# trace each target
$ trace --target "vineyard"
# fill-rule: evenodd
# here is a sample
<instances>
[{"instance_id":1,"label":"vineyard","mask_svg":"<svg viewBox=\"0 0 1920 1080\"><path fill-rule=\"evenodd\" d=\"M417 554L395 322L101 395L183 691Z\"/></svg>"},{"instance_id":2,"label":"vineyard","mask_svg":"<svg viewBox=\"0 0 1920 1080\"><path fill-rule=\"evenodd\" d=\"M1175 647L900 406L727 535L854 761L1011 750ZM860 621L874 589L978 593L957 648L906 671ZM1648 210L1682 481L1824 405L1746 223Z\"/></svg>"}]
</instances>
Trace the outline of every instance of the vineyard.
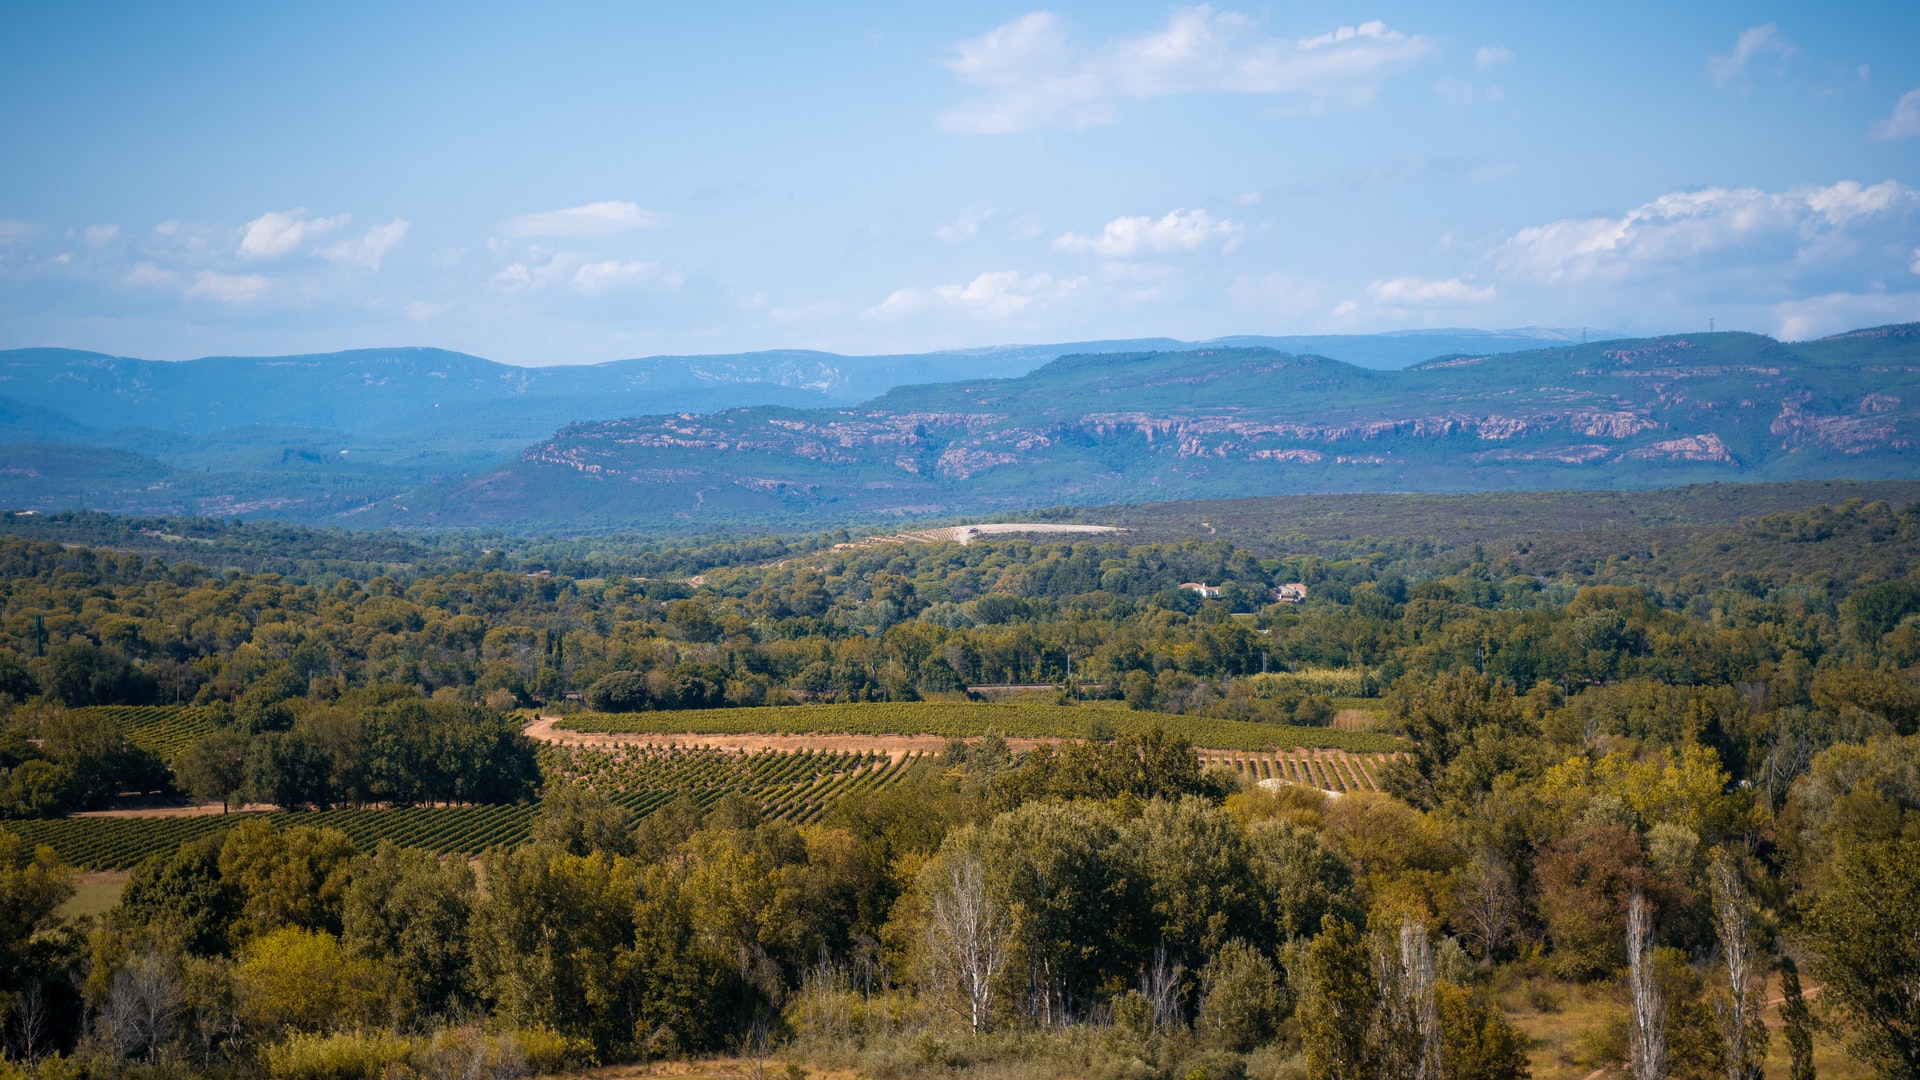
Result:
<instances>
[{"instance_id":1,"label":"vineyard","mask_svg":"<svg viewBox=\"0 0 1920 1080\"><path fill-rule=\"evenodd\" d=\"M895 761L878 754L813 752L740 754L702 748L622 748L603 750L550 747L542 752L549 777L582 782L603 792L640 818L683 794L707 808L728 794L741 793L757 801L766 817L801 824L817 821L842 797L896 782L914 762L912 756ZM264 815L279 828L301 825L339 829L364 851L384 840L443 853L476 853L494 845L524 842L538 813L538 803L521 805L275 812ZM6 822L4 827L33 845L48 844L68 863L90 870L129 869L147 856L231 826L239 815L208 815L137 817L80 817Z\"/></svg>"},{"instance_id":2,"label":"vineyard","mask_svg":"<svg viewBox=\"0 0 1920 1080\"><path fill-rule=\"evenodd\" d=\"M583 733L672 735L833 734L837 735L975 737L991 732L1012 738L1090 738L1143 733L1158 726L1204 749L1267 752L1326 747L1354 753L1390 753L1401 748L1398 739L1377 733L1255 723L1087 705L915 702L835 704L629 713L575 713L562 718L560 726Z\"/></svg>"},{"instance_id":3,"label":"vineyard","mask_svg":"<svg viewBox=\"0 0 1920 1080\"><path fill-rule=\"evenodd\" d=\"M117 726L134 745L151 752L164 761L169 761L214 729L216 711L208 708L188 706L95 706L71 710L69 716L105 719Z\"/></svg>"},{"instance_id":4,"label":"vineyard","mask_svg":"<svg viewBox=\"0 0 1920 1080\"><path fill-rule=\"evenodd\" d=\"M550 778L585 783L642 816L683 793L706 807L727 794L739 793L758 801L765 816L800 824L817 821L837 801L853 793L870 791L897 781L918 758L913 754L894 759L884 754L854 751L738 752L705 747L639 746L598 749L549 746L543 750L543 770Z\"/></svg>"},{"instance_id":5,"label":"vineyard","mask_svg":"<svg viewBox=\"0 0 1920 1080\"><path fill-rule=\"evenodd\" d=\"M1202 765L1230 769L1251 782L1278 780L1338 793L1381 790L1380 771L1394 756L1389 754L1351 754L1336 750L1304 750L1290 753L1260 754L1201 752Z\"/></svg>"}]
</instances>

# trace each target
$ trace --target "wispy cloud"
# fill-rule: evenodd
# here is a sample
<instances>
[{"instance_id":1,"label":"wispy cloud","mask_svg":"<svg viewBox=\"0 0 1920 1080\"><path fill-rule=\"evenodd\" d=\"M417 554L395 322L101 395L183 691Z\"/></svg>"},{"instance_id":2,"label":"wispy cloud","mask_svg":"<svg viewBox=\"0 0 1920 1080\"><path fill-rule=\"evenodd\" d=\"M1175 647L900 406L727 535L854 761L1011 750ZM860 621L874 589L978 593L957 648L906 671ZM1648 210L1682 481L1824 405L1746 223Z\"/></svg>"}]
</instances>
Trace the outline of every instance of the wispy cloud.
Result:
<instances>
[{"instance_id":1,"label":"wispy cloud","mask_svg":"<svg viewBox=\"0 0 1920 1080\"><path fill-rule=\"evenodd\" d=\"M1402 277L1372 282L1366 288L1367 297L1378 305L1389 306L1445 304L1451 305L1484 303L1495 298L1496 290L1491 286L1476 286L1460 278L1434 279L1415 277Z\"/></svg>"},{"instance_id":2,"label":"wispy cloud","mask_svg":"<svg viewBox=\"0 0 1920 1080\"><path fill-rule=\"evenodd\" d=\"M1175 9L1163 28L1134 37L1117 39L1086 50L1076 44L1066 21L1047 11L1030 12L956 46L939 63L982 93L939 117L944 129L961 134L1000 134L1053 126L1081 127L1116 121L1119 102L1184 94L1217 93L1299 96L1316 103L1359 105L1372 99L1384 78L1430 51L1429 43L1374 21L1298 40L1262 36L1249 16L1202 5Z\"/></svg>"},{"instance_id":3,"label":"wispy cloud","mask_svg":"<svg viewBox=\"0 0 1920 1080\"><path fill-rule=\"evenodd\" d=\"M527 237L596 236L611 235L639 228L658 226L660 218L631 202L603 201L565 209L528 214L508 220L505 227L508 234Z\"/></svg>"},{"instance_id":4,"label":"wispy cloud","mask_svg":"<svg viewBox=\"0 0 1920 1080\"><path fill-rule=\"evenodd\" d=\"M1509 48L1497 46L1483 46L1475 52L1475 65L1477 70L1483 73L1487 72L1511 60L1515 56Z\"/></svg>"},{"instance_id":5,"label":"wispy cloud","mask_svg":"<svg viewBox=\"0 0 1920 1080\"><path fill-rule=\"evenodd\" d=\"M995 216L996 210L992 207L965 211L953 222L935 229L933 235L938 239L951 243L960 243L971 239L977 235L984 224Z\"/></svg>"},{"instance_id":6,"label":"wispy cloud","mask_svg":"<svg viewBox=\"0 0 1920 1080\"><path fill-rule=\"evenodd\" d=\"M411 225L406 219L396 219L391 222L371 227L360 236L339 241L320 250L318 254L326 260L375 270L379 269L387 253L404 239Z\"/></svg>"},{"instance_id":7,"label":"wispy cloud","mask_svg":"<svg viewBox=\"0 0 1920 1080\"><path fill-rule=\"evenodd\" d=\"M1889 116L1875 124L1871 131L1871 137L1880 142L1906 138L1920 137L1920 88L1909 91L1900 98Z\"/></svg>"},{"instance_id":8,"label":"wispy cloud","mask_svg":"<svg viewBox=\"0 0 1920 1080\"><path fill-rule=\"evenodd\" d=\"M231 275L208 270L198 273L184 295L189 298L206 298L229 304L239 305L249 303L258 298L270 287L269 279L259 274Z\"/></svg>"},{"instance_id":9,"label":"wispy cloud","mask_svg":"<svg viewBox=\"0 0 1920 1080\"><path fill-rule=\"evenodd\" d=\"M1657 267L1724 268L1730 260L1749 269L1789 260L1803 271L1854 257L1862 243L1873 243L1889 216L1899 211L1911 216L1920 199L1913 188L1889 179L1873 186L1846 180L1829 186L1797 188L1782 192L1717 188L1666 194L1617 216L1561 220L1519 230L1494 253L1494 262L1512 276L1547 282L1613 279L1645 274Z\"/></svg>"},{"instance_id":10,"label":"wispy cloud","mask_svg":"<svg viewBox=\"0 0 1920 1080\"><path fill-rule=\"evenodd\" d=\"M330 217L308 218L304 206L288 211L266 213L248 222L244 228L238 252L241 259L270 259L282 257L294 251L305 241L345 226L351 219L350 213Z\"/></svg>"},{"instance_id":11,"label":"wispy cloud","mask_svg":"<svg viewBox=\"0 0 1920 1080\"><path fill-rule=\"evenodd\" d=\"M649 287L678 288L683 282L682 274L666 270L657 263L632 261L595 260L579 252L554 253L544 264L537 265L522 261L511 263L492 277L492 284L510 291L543 289L552 286L566 287L584 296L596 296L624 288Z\"/></svg>"},{"instance_id":12,"label":"wispy cloud","mask_svg":"<svg viewBox=\"0 0 1920 1080\"><path fill-rule=\"evenodd\" d=\"M1070 232L1059 237L1053 243L1054 249L1066 252L1091 253L1110 258L1125 257L1140 253L1170 253L1195 251L1212 239L1223 238L1230 247L1241 226L1229 219L1216 219L1205 210L1176 209L1158 219L1145 216L1115 218L1106 224L1100 235L1086 236Z\"/></svg>"},{"instance_id":13,"label":"wispy cloud","mask_svg":"<svg viewBox=\"0 0 1920 1080\"><path fill-rule=\"evenodd\" d=\"M895 290L882 303L868 310L869 316L880 317L906 316L936 309L992 318L1003 318L1020 314L1032 307L1067 295L1084 284L1084 278L1056 279L1047 274L1023 275L1016 270L983 272L967 283Z\"/></svg>"},{"instance_id":14,"label":"wispy cloud","mask_svg":"<svg viewBox=\"0 0 1920 1080\"><path fill-rule=\"evenodd\" d=\"M1797 48L1783 36L1775 23L1769 23L1744 29L1737 37L1732 51L1726 56L1710 56L1707 61L1708 73L1716 86L1724 87L1744 75L1750 63L1761 56L1775 56L1782 64L1797 52Z\"/></svg>"}]
</instances>

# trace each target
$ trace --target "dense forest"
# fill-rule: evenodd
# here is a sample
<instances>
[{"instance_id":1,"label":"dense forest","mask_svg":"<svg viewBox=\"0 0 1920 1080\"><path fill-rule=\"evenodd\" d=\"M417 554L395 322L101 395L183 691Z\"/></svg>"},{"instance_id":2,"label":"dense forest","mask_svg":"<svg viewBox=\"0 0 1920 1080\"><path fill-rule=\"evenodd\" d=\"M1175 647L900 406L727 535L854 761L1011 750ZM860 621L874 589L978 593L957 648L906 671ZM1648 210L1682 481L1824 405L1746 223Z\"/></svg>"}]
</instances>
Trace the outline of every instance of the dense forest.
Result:
<instances>
[{"instance_id":1,"label":"dense forest","mask_svg":"<svg viewBox=\"0 0 1920 1080\"><path fill-rule=\"evenodd\" d=\"M18 536L0 538L0 815L43 818L151 790L310 807L539 801L531 839L470 861L237 814L234 825L140 864L110 911L63 914L73 873L0 830L0 978L8 1065L38 1075L507 1076L577 1064L729 1053L748 1070L854 1069L870 1075L1084 1075L1105 1078L1518 1077L1541 1057L1522 1022L1579 999L1598 1010L1566 1067L1676 1077L1812 1076L1815 1067L1920 1076L1920 508L1858 500L1714 523L1603 530L1542 518L1449 541L1444 526L1288 544L1230 534L933 543L797 541L643 554L678 572L565 574L484 549L367 574L267 572ZM518 727L526 710L611 712L831 702L962 701L979 684L1049 684L1052 700L1270 723L1324 724L1346 709L1405 739L1380 792L1327 793L1205 770L1177 729L1017 750L995 737L965 741L805 826L769 819L751 799L679 800L637 818L591 785L548 774ZM98 706L194 703L216 717L213 730L166 761L133 745ZM1297 581L1306 600L1275 603L1272 589Z\"/></svg>"}]
</instances>

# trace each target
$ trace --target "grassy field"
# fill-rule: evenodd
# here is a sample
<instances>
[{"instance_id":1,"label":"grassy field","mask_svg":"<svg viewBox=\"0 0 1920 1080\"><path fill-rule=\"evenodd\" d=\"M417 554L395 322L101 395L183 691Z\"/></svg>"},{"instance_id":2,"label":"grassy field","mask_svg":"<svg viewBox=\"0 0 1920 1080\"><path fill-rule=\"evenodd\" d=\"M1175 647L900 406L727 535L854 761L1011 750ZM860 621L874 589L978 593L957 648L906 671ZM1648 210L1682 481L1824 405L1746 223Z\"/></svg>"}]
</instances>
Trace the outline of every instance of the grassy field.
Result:
<instances>
[{"instance_id":1,"label":"grassy field","mask_svg":"<svg viewBox=\"0 0 1920 1080\"><path fill-rule=\"evenodd\" d=\"M1306 748L1331 748L1356 753L1386 753L1403 748L1393 737L1370 732L1262 724L1131 710L1114 706L1007 703L912 702L908 703L861 703L627 713L572 713L555 726L584 733L739 735L744 734L836 734L840 735L974 737L993 732L1012 738L1083 738L1143 733L1156 727L1183 736L1200 749L1270 752Z\"/></svg>"}]
</instances>

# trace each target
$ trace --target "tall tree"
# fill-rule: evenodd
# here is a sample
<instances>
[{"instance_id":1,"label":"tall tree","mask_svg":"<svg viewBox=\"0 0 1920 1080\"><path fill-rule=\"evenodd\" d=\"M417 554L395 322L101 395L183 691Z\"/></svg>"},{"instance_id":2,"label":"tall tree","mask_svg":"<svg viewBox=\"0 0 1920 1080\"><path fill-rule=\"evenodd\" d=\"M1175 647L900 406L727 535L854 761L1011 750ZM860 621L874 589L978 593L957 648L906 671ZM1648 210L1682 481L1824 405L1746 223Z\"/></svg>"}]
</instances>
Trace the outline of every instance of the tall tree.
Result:
<instances>
[{"instance_id":1,"label":"tall tree","mask_svg":"<svg viewBox=\"0 0 1920 1080\"><path fill-rule=\"evenodd\" d=\"M1628 985L1630 1001L1629 1071L1634 1080L1664 1080L1667 1072L1667 1049L1665 1031L1665 1007L1652 956L1652 922L1650 910L1643 894L1636 890L1629 899L1627 925Z\"/></svg>"},{"instance_id":2,"label":"tall tree","mask_svg":"<svg viewBox=\"0 0 1920 1080\"><path fill-rule=\"evenodd\" d=\"M1727 995L1714 1003L1726 1052L1728 1080L1762 1080L1769 1036L1762 1015L1766 1001L1764 968L1759 964L1752 926L1752 905L1738 857L1723 848L1713 855L1709 872L1716 931L1726 969Z\"/></svg>"}]
</instances>

